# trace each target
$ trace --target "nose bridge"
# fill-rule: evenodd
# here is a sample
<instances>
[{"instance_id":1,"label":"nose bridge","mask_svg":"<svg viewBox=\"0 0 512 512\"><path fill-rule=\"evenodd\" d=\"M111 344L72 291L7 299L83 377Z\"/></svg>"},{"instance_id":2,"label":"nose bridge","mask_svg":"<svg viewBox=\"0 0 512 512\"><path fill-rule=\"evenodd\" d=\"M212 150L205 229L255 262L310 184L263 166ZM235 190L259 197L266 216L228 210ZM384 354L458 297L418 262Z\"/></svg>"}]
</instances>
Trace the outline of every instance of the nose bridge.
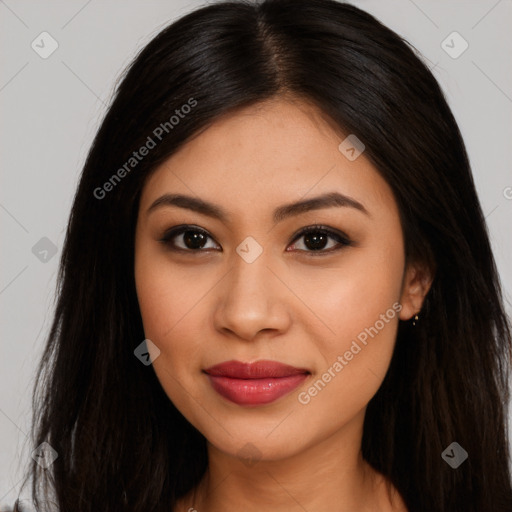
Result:
<instances>
[{"instance_id":1,"label":"nose bridge","mask_svg":"<svg viewBox=\"0 0 512 512\"><path fill-rule=\"evenodd\" d=\"M248 312L252 310L254 314L268 309L273 300L272 295L274 291L273 287L270 282L271 273L267 267L268 263L267 255L262 254L254 261L250 262L238 255L233 257L232 268L225 293L227 301L227 305L231 307L235 306Z\"/></svg>"},{"instance_id":2,"label":"nose bridge","mask_svg":"<svg viewBox=\"0 0 512 512\"><path fill-rule=\"evenodd\" d=\"M243 254L233 254L231 269L224 281L216 309L215 320L218 329L231 331L246 339L252 339L260 330L280 330L285 329L288 323L288 316L283 299L280 295L279 284L269 269L268 255L264 252L253 260L244 258Z\"/></svg>"},{"instance_id":3,"label":"nose bridge","mask_svg":"<svg viewBox=\"0 0 512 512\"><path fill-rule=\"evenodd\" d=\"M237 256L233 258L233 265L231 273L231 279L230 286L232 295L237 297L239 301L251 296L259 298L259 302L262 303L271 299L270 295L271 287L269 282L271 274L268 268L268 262L266 256L260 256L256 261L250 262L245 261L242 257Z\"/></svg>"}]
</instances>

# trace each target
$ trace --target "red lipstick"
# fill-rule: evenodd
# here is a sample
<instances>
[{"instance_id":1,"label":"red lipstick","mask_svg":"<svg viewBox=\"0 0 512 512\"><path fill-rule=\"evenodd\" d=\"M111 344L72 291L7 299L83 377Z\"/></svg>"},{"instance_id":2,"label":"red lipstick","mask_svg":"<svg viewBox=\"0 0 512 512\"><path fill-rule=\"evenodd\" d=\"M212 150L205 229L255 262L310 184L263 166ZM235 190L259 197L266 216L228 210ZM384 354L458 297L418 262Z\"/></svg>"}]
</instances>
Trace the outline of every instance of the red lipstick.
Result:
<instances>
[{"instance_id":1,"label":"red lipstick","mask_svg":"<svg viewBox=\"0 0 512 512\"><path fill-rule=\"evenodd\" d=\"M213 366L203 371L209 376L210 382L215 391L225 398L239 405L261 405L270 403L287 394L300 385L310 373L308 370L287 365L273 361L257 361L253 363L244 363L232 360Z\"/></svg>"}]
</instances>

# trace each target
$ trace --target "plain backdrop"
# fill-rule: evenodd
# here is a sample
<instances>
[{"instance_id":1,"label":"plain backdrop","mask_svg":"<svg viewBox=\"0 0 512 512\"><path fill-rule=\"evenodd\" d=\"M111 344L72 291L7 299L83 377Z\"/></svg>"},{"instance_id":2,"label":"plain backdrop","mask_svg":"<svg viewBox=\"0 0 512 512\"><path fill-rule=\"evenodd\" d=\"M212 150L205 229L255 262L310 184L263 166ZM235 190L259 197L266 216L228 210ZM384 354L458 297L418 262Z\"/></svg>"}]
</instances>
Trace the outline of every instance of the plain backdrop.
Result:
<instances>
[{"instance_id":1,"label":"plain backdrop","mask_svg":"<svg viewBox=\"0 0 512 512\"><path fill-rule=\"evenodd\" d=\"M0 275L1 336L0 345L0 507L13 504L25 464L33 449L27 437L31 411L31 397L35 369L51 322L56 275L68 217L77 181L89 147L111 97L116 79L138 50L171 21L205 3L191 0L153 1L132 0L114 1L87 0L49 1L0 0L0 27L1 55L0 78L0 135L2 174L0 193L1 260ZM480 199L486 216L498 266L508 300L512 289L512 241L510 223L512 216L512 42L512 0L352 0L354 4L370 12L409 41L422 53L446 94L466 142ZM44 59L32 47L45 36L45 48L58 44L56 51ZM56 43L46 36L39 35L46 31Z\"/></svg>"}]
</instances>

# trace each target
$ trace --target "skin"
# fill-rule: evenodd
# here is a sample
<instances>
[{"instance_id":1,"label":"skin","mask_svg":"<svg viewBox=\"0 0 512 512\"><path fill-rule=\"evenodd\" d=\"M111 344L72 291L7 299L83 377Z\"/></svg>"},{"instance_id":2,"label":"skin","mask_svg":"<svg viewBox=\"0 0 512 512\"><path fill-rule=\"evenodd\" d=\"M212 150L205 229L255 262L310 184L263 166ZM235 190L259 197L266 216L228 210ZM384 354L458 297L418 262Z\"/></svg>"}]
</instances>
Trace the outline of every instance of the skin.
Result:
<instances>
[{"instance_id":1,"label":"skin","mask_svg":"<svg viewBox=\"0 0 512 512\"><path fill-rule=\"evenodd\" d=\"M302 100L282 97L223 116L187 143L149 177L142 192L136 229L135 274L137 292L145 334L161 350L152 367L169 398L208 441L209 468L200 485L179 502L178 511L259 511L406 511L398 492L362 459L360 448L366 406L381 385L392 356L399 319L408 320L419 311L432 279L420 266L405 264L403 235L396 203L390 188L364 154L350 162L337 148L345 137L318 109ZM203 369L231 359L247 362L266 359L308 369L311 374L302 386L270 404L254 407L239 406L224 399L212 388ZM299 402L298 395L308 390L349 349L355 338L397 303L402 307L307 405ZM331 206L303 212L275 223L271 215L276 207L336 191L361 203L368 213L349 206ZM222 221L180 206L168 205L148 210L154 201L166 193L187 195L207 201L224 210L227 218ZM305 237L293 238L300 228L317 224L343 232L353 243L340 246L336 239L328 238L323 251L312 251ZM169 242L185 249L177 252L159 241L171 227L189 223L208 232L203 249L188 249L181 234ZM237 246L250 235L264 251L250 264L236 252Z\"/></svg>"}]
</instances>

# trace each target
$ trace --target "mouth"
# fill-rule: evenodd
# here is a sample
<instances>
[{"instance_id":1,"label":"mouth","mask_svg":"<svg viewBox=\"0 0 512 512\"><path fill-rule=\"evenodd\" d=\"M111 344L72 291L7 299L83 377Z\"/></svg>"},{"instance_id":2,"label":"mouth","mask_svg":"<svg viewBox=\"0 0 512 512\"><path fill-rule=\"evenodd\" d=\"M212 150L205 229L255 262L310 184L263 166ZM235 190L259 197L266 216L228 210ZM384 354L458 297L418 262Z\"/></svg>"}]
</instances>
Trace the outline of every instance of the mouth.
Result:
<instances>
[{"instance_id":1,"label":"mouth","mask_svg":"<svg viewBox=\"0 0 512 512\"><path fill-rule=\"evenodd\" d=\"M226 399L239 405L254 406L271 403L294 390L307 379L310 373L307 369L294 367L273 361L262 360L251 363L244 363L237 361L229 361L215 365L203 371L208 375L210 383L215 391Z\"/></svg>"}]
</instances>

